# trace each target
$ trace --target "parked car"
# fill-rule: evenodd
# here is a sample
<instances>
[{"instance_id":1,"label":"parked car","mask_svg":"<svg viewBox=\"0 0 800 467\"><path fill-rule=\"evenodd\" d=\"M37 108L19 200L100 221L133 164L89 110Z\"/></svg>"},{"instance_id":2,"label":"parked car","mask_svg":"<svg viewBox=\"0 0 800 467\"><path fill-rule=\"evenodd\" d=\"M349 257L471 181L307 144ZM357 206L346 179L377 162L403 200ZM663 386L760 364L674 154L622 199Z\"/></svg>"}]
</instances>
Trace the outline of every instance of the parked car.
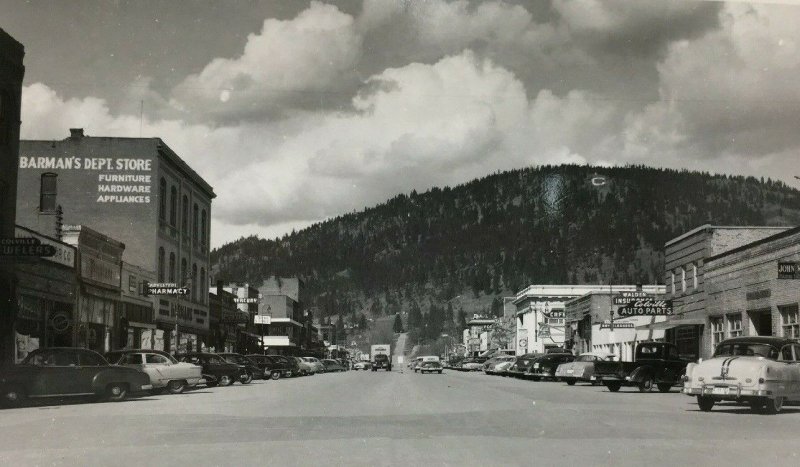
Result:
<instances>
[{"instance_id":1,"label":"parked car","mask_svg":"<svg viewBox=\"0 0 800 467\"><path fill-rule=\"evenodd\" d=\"M420 373L423 374L427 372L436 372L442 375L443 367L441 363L438 359L436 360L431 360L422 362L419 368Z\"/></svg>"},{"instance_id":2,"label":"parked car","mask_svg":"<svg viewBox=\"0 0 800 467\"><path fill-rule=\"evenodd\" d=\"M111 401L123 401L130 394L153 389L149 375L139 370L110 364L99 354L91 350L79 348L43 348L32 351L20 364L4 368L0 373L0 400L3 404L14 406L22 404L27 398L41 398L71 396L92 396Z\"/></svg>"},{"instance_id":3,"label":"parked car","mask_svg":"<svg viewBox=\"0 0 800 467\"><path fill-rule=\"evenodd\" d=\"M688 361L681 359L678 354L678 349L674 344L662 342L646 342L637 344L635 352L635 361L629 362L600 361L595 363L595 371L594 380L600 381L612 392L617 392L623 385L636 386L642 392L649 392L656 386L660 392L669 392L671 387L682 380Z\"/></svg>"},{"instance_id":4,"label":"parked car","mask_svg":"<svg viewBox=\"0 0 800 467\"><path fill-rule=\"evenodd\" d=\"M479 371L482 369L483 363L480 359L476 358L467 358L463 360L461 366L461 370L466 371Z\"/></svg>"},{"instance_id":5,"label":"parked car","mask_svg":"<svg viewBox=\"0 0 800 467\"><path fill-rule=\"evenodd\" d=\"M261 371L264 378L269 378L273 380L276 380L280 378L285 368L268 356L259 354L249 354L245 355L256 364Z\"/></svg>"},{"instance_id":6,"label":"parked car","mask_svg":"<svg viewBox=\"0 0 800 467\"><path fill-rule=\"evenodd\" d=\"M312 365L313 368L315 373L324 373L325 369L325 368L321 361L318 359L314 357L301 357L303 360Z\"/></svg>"},{"instance_id":7,"label":"parked car","mask_svg":"<svg viewBox=\"0 0 800 467\"><path fill-rule=\"evenodd\" d=\"M506 376L523 377L524 374L529 368L533 363L533 360L537 357L541 355L540 353L529 353L521 356L517 357L516 361L509 367L507 371L503 373Z\"/></svg>"},{"instance_id":8,"label":"parked car","mask_svg":"<svg viewBox=\"0 0 800 467\"><path fill-rule=\"evenodd\" d=\"M238 365L228 362L218 354L202 352L187 353L189 354L175 355L176 359L180 361L194 364L202 367L203 376L206 380L206 385L211 387L219 385L222 386L230 386L236 381L241 379L243 375L243 369Z\"/></svg>"},{"instance_id":9,"label":"parked car","mask_svg":"<svg viewBox=\"0 0 800 467\"><path fill-rule=\"evenodd\" d=\"M371 362L367 361L360 361L354 364L353 369L355 370L369 370L373 367L372 366Z\"/></svg>"},{"instance_id":10,"label":"parked car","mask_svg":"<svg viewBox=\"0 0 800 467\"><path fill-rule=\"evenodd\" d=\"M574 361L560 364L556 370L555 376L569 385L573 385L578 381L584 381L596 383L590 379L594 376L594 368L595 362L602 361L613 361L617 357L613 354L604 352L587 352L578 356Z\"/></svg>"},{"instance_id":11,"label":"parked car","mask_svg":"<svg viewBox=\"0 0 800 467\"><path fill-rule=\"evenodd\" d=\"M299 357L289 357L296 361L298 365L299 371L299 375L302 376L312 375L316 373L314 365L306 361Z\"/></svg>"},{"instance_id":12,"label":"parked car","mask_svg":"<svg viewBox=\"0 0 800 467\"><path fill-rule=\"evenodd\" d=\"M502 355L491 358L484 363L483 368L484 373L489 374L494 374L501 373L507 369L516 361L516 357L504 355Z\"/></svg>"},{"instance_id":13,"label":"parked car","mask_svg":"<svg viewBox=\"0 0 800 467\"><path fill-rule=\"evenodd\" d=\"M287 356L277 355L270 356L270 357L281 364L286 368L284 375L284 377L296 377L300 375L300 369L299 365L296 360Z\"/></svg>"},{"instance_id":14,"label":"parked car","mask_svg":"<svg viewBox=\"0 0 800 467\"><path fill-rule=\"evenodd\" d=\"M691 363L687 366L682 393L696 397L699 408L703 411L710 411L717 401L740 401L748 403L752 411L773 414L781 412L785 401L800 401L800 343L796 340L779 337L753 336L727 339L718 344L712 358L698 363Z\"/></svg>"},{"instance_id":15,"label":"parked car","mask_svg":"<svg viewBox=\"0 0 800 467\"><path fill-rule=\"evenodd\" d=\"M544 379L556 380L556 372L557 368L560 364L574 361L575 356L570 353L558 353L553 352L537 357L524 375L525 376L537 381Z\"/></svg>"},{"instance_id":16,"label":"parked car","mask_svg":"<svg viewBox=\"0 0 800 467\"><path fill-rule=\"evenodd\" d=\"M347 370L341 365L341 363L335 360L331 359L325 359L321 361L325 366L325 372L342 372Z\"/></svg>"},{"instance_id":17,"label":"parked car","mask_svg":"<svg viewBox=\"0 0 800 467\"><path fill-rule=\"evenodd\" d=\"M249 384L254 379L264 379L264 373L257 363L242 354L234 353L219 353L219 355L229 362L239 365L244 371L243 375L239 380L244 384Z\"/></svg>"},{"instance_id":18,"label":"parked car","mask_svg":"<svg viewBox=\"0 0 800 467\"><path fill-rule=\"evenodd\" d=\"M105 357L109 363L143 371L149 375L153 391L159 392L165 389L174 394L179 394L188 388L192 388L206 381L202 378L202 368L191 363L179 362L167 352L144 349L140 350L124 350L108 352Z\"/></svg>"}]
</instances>

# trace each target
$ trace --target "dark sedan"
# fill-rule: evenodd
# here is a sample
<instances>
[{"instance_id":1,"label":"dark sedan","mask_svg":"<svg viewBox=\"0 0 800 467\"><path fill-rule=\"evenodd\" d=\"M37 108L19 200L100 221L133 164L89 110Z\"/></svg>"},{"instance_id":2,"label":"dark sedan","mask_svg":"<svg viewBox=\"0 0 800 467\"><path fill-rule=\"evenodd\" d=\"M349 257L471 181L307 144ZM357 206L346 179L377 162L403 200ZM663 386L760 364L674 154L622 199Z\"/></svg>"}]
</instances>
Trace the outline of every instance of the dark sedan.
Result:
<instances>
[{"instance_id":1,"label":"dark sedan","mask_svg":"<svg viewBox=\"0 0 800 467\"><path fill-rule=\"evenodd\" d=\"M543 379L557 380L555 372L560 364L574 361L576 357L569 353L549 353L534 359L533 363L525 374L525 377L529 377L536 381Z\"/></svg>"},{"instance_id":2,"label":"dark sedan","mask_svg":"<svg viewBox=\"0 0 800 467\"><path fill-rule=\"evenodd\" d=\"M257 363L245 356L237 353L220 353L219 355L229 362L239 365L244 371L244 376L239 380L244 384L249 384L254 379L264 379L264 373Z\"/></svg>"},{"instance_id":3,"label":"dark sedan","mask_svg":"<svg viewBox=\"0 0 800 467\"><path fill-rule=\"evenodd\" d=\"M245 356L253 361L260 368L264 378L270 378L274 380L278 379L286 373L290 371L287 367L283 365L269 356L258 354L249 354Z\"/></svg>"},{"instance_id":4,"label":"dark sedan","mask_svg":"<svg viewBox=\"0 0 800 467\"><path fill-rule=\"evenodd\" d=\"M101 355L91 350L79 348L43 348L31 352L21 364L3 369L0 373L0 396L6 405L19 405L27 398L41 398L71 396L93 396L112 401L123 401L129 394L153 389L149 377L144 371L109 364Z\"/></svg>"},{"instance_id":5,"label":"dark sedan","mask_svg":"<svg viewBox=\"0 0 800 467\"><path fill-rule=\"evenodd\" d=\"M536 353L530 353L518 357L515 363L507 370L503 374L507 376L522 377L529 369L532 365L534 360L542 354Z\"/></svg>"},{"instance_id":6,"label":"dark sedan","mask_svg":"<svg viewBox=\"0 0 800 467\"><path fill-rule=\"evenodd\" d=\"M336 360L330 359L325 359L321 361L325 366L325 372L342 372L347 370L341 363Z\"/></svg>"},{"instance_id":7,"label":"dark sedan","mask_svg":"<svg viewBox=\"0 0 800 467\"><path fill-rule=\"evenodd\" d=\"M222 386L230 386L236 381L242 379L244 371L240 366L229 362L217 354L200 352L185 354L175 356L179 361L191 363L202 367L203 376L206 380L206 384L211 387L219 385Z\"/></svg>"}]
</instances>

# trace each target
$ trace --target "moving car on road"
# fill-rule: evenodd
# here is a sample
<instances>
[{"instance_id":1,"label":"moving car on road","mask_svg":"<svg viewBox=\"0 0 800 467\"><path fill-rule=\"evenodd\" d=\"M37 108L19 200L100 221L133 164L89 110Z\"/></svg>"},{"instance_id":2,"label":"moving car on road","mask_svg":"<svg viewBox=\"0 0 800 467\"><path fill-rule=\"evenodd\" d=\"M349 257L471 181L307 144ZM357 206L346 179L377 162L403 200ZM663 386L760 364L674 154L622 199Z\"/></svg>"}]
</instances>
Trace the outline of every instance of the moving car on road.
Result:
<instances>
[{"instance_id":1,"label":"moving car on road","mask_svg":"<svg viewBox=\"0 0 800 467\"><path fill-rule=\"evenodd\" d=\"M3 369L0 373L0 401L6 405L14 406L23 403L28 398L41 398L71 396L92 396L112 401L123 401L129 394L153 389L149 375L136 369L109 364L101 355L91 350L80 348L43 348L32 351L20 364Z\"/></svg>"},{"instance_id":2,"label":"moving car on road","mask_svg":"<svg viewBox=\"0 0 800 467\"><path fill-rule=\"evenodd\" d=\"M560 364L557 368L555 376L560 380L565 382L569 385L573 385L578 381L585 381L594 383L591 379L594 375L594 368L595 362L602 361L614 361L616 355L606 352L588 352L580 355L574 361Z\"/></svg>"},{"instance_id":3,"label":"moving car on road","mask_svg":"<svg viewBox=\"0 0 800 467\"><path fill-rule=\"evenodd\" d=\"M742 401L748 403L752 411L774 414L782 410L785 401L800 401L800 343L796 340L778 337L752 336L732 338L722 341L716 348L712 358L698 363L690 363L687 367L684 382L683 393L695 397L701 411L710 411L717 401Z\"/></svg>"},{"instance_id":4,"label":"moving car on road","mask_svg":"<svg viewBox=\"0 0 800 467\"><path fill-rule=\"evenodd\" d=\"M416 358L416 364L414 370L415 373L421 370L426 362L440 362L439 356L421 356Z\"/></svg>"},{"instance_id":5,"label":"moving car on road","mask_svg":"<svg viewBox=\"0 0 800 467\"><path fill-rule=\"evenodd\" d=\"M243 377L244 372L239 365L228 362L219 355L213 353L199 352L195 352L181 355L176 355L176 359L180 361L194 364L202 367L202 372L203 376L206 380L206 385L211 387L219 385L222 386L229 386Z\"/></svg>"},{"instance_id":6,"label":"moving car on road","mask_svg":"<svg viewBox=\"0 0 800 467\"><path fill-rule=\"evenodd\" d=\"M423 361L419 369L420 373L423 374L427 372L436 372L442 375L443 368L441 362L437 359L438 360Z\"/></svg>"},{"instance_id":7,"label":"moving car on road","mask_svg":"<svg viewBox=\"0 0 800 467\"><path fill-rule=\"evenodd\" d=\"M669 392L672 386L681 381L688 362L679 357L677 348L674 344L662 342L644 342L636 346L634 362L623 362L603 361L595 362L595 373L594 380L600 381L612 392L617 392L624 385L637 386L640 392L650 392L655 385L660 392Z\"/></svg>"},{"instance_id":8,"label":"moving car on road","mask_svg":"<svg viewBox=\"0 0 800 467\"><path fill-rule=\"evenodd\" d=\"M525 377L529 377L536 381L544 379L556 380L556 371L558 366L563 363L571 362L576 358L570 353L548 353L535 359L529 369L524 375Z\"/></svg>"},{"instance_id":9,"label":"moving car on road","mask_svg":"<svg viewBox=\"0 0 800 467\"><path fill-rule=\"evenodd\" d=\"M354 364L353 369L355 370L369 370L373 367L372 366L371 362L367 361L360 361Z\"/></svg>"},{"instance_id":10,"label":"moving car on road","mask_svg":"<svg viewBox=\"0 0 800 467\"><path fill-rule=\"evenodd\" d=\"M169 354L162 351L141 349L143 350L122 350L109 352L104 356L112 364L133 368L148 373L154 391L159 392L165 389L174 394L181 394L185 389L194 387L205 382L202 376L202 368L191 363L179 362Z\"/></svg>"},{"instance_id":11,"label":"moving car on road","mask_svg":"<svg viewBox=\"0 0 800 467\"><path fill-rule=\"evenodd\" d=\"M250 354L246 356L256 364L261 371L264 378L275 380L279 379L286 370L286 368L268 356L259 354Z\"/></svg>"}]
</instances>

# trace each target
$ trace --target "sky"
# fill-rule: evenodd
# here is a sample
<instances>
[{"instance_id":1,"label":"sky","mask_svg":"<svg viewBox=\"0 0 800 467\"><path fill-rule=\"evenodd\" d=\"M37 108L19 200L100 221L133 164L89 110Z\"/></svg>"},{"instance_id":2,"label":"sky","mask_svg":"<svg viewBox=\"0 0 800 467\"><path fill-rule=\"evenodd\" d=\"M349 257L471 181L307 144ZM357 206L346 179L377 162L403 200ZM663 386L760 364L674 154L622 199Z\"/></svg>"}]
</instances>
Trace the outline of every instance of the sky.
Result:
<instances>
[{"instance_id":1,"label":"sky","mask_svg":"<svg viewBox=\"0 0 800 467\"><path fill-rule=\"evenodd\" d=\"M74 0L69 2L0 0L0 26L25 45L26 72L22 104L22 139L64 139L71 127L82 127L89 136L160 137L213 186L217 196L212 205L212 247L251 235L273 238L326 219L378 204L400 193L454 185L500 171L542 164L644 165L768 177L800 187L793 175L800 175L800 4L786 0L768 3L643 0L470 1L466 0L230 1Z\"/></svg>"}]
</instances>

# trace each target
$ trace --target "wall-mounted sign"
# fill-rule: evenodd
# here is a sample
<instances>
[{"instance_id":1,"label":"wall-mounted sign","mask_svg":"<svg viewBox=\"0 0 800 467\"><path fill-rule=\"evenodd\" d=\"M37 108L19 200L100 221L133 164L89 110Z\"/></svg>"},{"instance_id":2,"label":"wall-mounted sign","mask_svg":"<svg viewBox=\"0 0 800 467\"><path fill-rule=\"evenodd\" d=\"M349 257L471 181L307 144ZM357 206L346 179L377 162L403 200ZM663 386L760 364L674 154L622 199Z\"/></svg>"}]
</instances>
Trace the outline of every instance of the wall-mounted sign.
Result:
<instances>
[{"instance_id":1,"label":"wall-mounted sign","mask_svg":"<svg viewBox=\"0 0 800 467\"><path fill-rule=\"evenodd\" d=\"M771 296L771 289L763 289L761 290L746 292L746 300L755 300L767 298Z\"/></svg>"},{"instance_id":2,"label":"wall-mounted sign","mask_svg":"<svg viewBox=\"0 0 800 467\"><path fill-rule=\"evenodd\" d=\"M635 292L622 292L618 295L614 296L612 300L614 305L620 305L627 306L632 302L638 299L648 299L652 300L656 298L651 294L645 292L637 291Z\"/></svg>"},{"instance_id":3,"label":"wall-mounted sign","mask_svg":"<svg viewBox=\"0 0 800 467\"><path fill-rule=\"evenodd\" d=\"M258 298L234 298L234 302L237 303L244 303L249 304L256 303L260 302Z\"/></svg>"},{"instance_id":4,"label":"wall-mounted sign","mask_svg":"<svg viewBox=\"0 0 800 467\"><path fill-rule=\"evenodd\" d=\"M51 315L49 320L50 326L56 333L62 333L67 331L71 326L71 317L69 313L63 311L59 311Z\"/></svg>"},{"instance_id":5,"label":"wall-mounted sign","mask_svg":"<svg viewBox=\"0 0 800 467\"><path fill-rule=\"evenodd\" d=\"M254 324L264 324L268 325L271 324L271 316L267 315L255 315L254 318Z\"/></svg>"},{"instance_id":6,"label":"wall-mounted sign","mask_svg":"<svg viewBox=\"0 0 800 467\"><path fill-rule=\"evenodd\" d=\"M28 237L16 238L0 238L0 256L29 257L50 257L56 255L56 248L51 245L43 244L38 238Z\"/></svg>"},{"instance_id":7,"label":"wall-mounted sign","mask_svg":"<svg viewBox=\"0 0 800 467\"><path fill-rule=\"evenodd\" d=\"M672 300L655 300L647 299L645 300L635 300L628 305L619 309L618 314L623 317L636 316L664 316L673 314Z\"/></svg>"},{"instance_id":8,"label":"wall-mounted sign","mask_svg":"<svg viewBox=\"0 0 800 467\"><path fill-rule=\"evenodd\" d=\"M189 289L185 287L179 287L174 283L147 283L144 289L147 295L170 295L174 296L181 295L189 295Z\"/></svg>"},{"instance_id":9,"label":"wall-mounted sign","mask_svg":"<svg viewBox=\"0 0 800 467\"><path fill-rule=\"evenodd\" d=\"M555 309L553 310L547 311L543 311L542 313L544 317L555 319L562 319L566 316L564 310L559 309Z\"/></svg>"},{"instance_id":10,"label":"wall-mounted sign","mask_svg":"<svg viewBox=\"0 0 800 467\"><path fill-rule=\"evenodd\" d=\"M600 329L631 329L635 327L634 323L627 322L615 323L609 322L607 321L600 324Z\"/></svg>"},{"instance_id":11,"label":"wall-mounted sign","mask_svg":"<svg viewBox=\"0 0 800 467\"><path fill-rule=\"evenodd\" d=\"M800 279L800 262L778 262L778 279Z\"/></svg>"}]
</instances>

